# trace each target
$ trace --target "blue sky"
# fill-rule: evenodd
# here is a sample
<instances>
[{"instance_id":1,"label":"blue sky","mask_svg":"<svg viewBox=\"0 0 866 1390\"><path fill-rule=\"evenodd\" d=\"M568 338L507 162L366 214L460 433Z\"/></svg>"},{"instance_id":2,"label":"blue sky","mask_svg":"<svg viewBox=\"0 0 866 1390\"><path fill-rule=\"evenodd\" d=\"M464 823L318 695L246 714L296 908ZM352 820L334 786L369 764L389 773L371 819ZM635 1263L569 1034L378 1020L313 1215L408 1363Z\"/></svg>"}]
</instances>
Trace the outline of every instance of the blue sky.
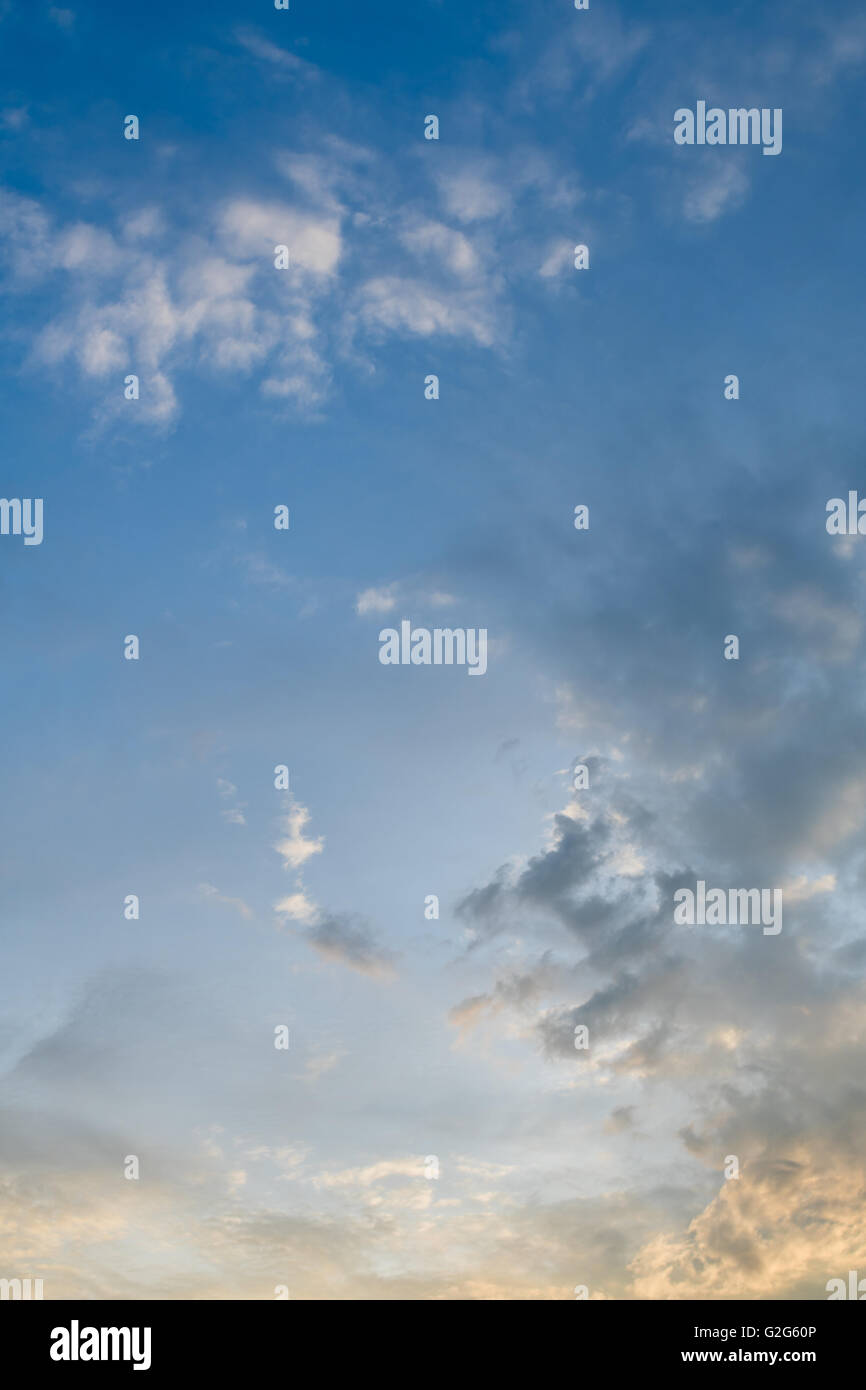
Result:
<instances>
[{"instance_id":1,"label":"blue sky","mask_svg":"<svg viewBox=\"0 0 866 1390\"><path fill-rule=\"evenodd\" d=\"M270 1298L281 1284L297 1298L569 1298L580 1284L595 1298L814 1298L866 1257L862 1192L863 562L859 539L826 534L826 501L860 485L864 22L856 6L564 3L293 4L0 7L3 496L44 498L44 543L1 536L5 743L0 871L4 929L0 1273L44 1279L46 1297ZM674 929L672 889L697 881L784 889L785 931ZM783 152L674 145L673 111L699 101L784 110ZM378 633L401 620L489 631L488 671L380 665ZM570 790L575 760L590 766L590 789ZM740 635L740 661L722 660L726 634ZM274 765L289 765L291 792L274 790ZM122 659L126 633L141 638L141 660ZM580 1022L591 1028L588 1055L570 1041ZM573 269L575 244L590 246L590 270ZM140 376L140 400L123 399L126 374ZM123 919L128 893L141 896L140 920ZM589 531L572 527L577 503L590 506ZM739 375L740 400L723 399L726 374ZM278 1024L291 1027L291 1049L273 1049ZM290 531L273 530L279 503L291 509ZM127 114L139 116L140 140L122 138ZM427 114L440 117L440 140L423 139ZM440 376L440 400L424 399L427 374Z\"/></svg>"}]
</instances>

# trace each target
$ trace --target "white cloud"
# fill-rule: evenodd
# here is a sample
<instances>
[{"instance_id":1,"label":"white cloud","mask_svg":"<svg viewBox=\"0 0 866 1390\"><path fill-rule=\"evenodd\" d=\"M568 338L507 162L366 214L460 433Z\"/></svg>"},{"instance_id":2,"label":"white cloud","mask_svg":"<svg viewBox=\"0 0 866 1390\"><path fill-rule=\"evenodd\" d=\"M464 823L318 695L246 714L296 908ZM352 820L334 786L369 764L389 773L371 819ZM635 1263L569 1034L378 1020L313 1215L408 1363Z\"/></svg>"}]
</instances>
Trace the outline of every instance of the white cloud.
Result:
<instances>
[{"instance_id":1,"label":"white cloud","mask_svg":"<svg viewBox=\"0 0 866 1390\"><path fill-rule=\"evenodd\" d=\"M823 18L826 31L824 47L807 59L807 67L812 81L819 87L835 81L849 69L861 65L866 57L866 19L861 13L851 18L847 18L836 24L828 16Z\"/></svg>"},{"instance_id":2,"label":"white cloud","mask_svg":"<svg viewBox=\"0 0 866 1390\"><path fill-rule=\"evenodd\" d=\"M314 855L322 852L324 845L324 838L310 839L305 838L304 830L311 818L309 810L301 804L294 804L284 819L285 836L273 846L283 859L285 868L298 870Z\"/></svg>"},{"instance_id":3,"label":"white cloud","mask_svg":"<svg viewBox=\"0 0 866 1390\"><path fill-rule=\"evenodd\" d=\"M32 363L56 363L72 358L87 377L102 378L125 369L140 376L140 399L131 412L117 389L99 411L102 421L123 411L126 418L165 426L176 416L177 402L172 377L175 369L201 364L210 371L246 373L266 363L271 369L260 388L267 396L287 398L304 408L319 402L327 391L331 375L322 355L317 317L319 301L327 292L342 249L338 218L299 212L283 204L240 199L223 204L210 223L210 233L176 240L161 258L153 255L146 244L165 230L161 210L150 206L120 220L124 250L109 232L81 221L58 229L35 200L0 194L0 236L8 272L7 288L20 289L61 269L69 275L67 295L62 284L52 300L61 307L35 337ZM292 268L284 273L273 269L274 246L284 241L290 246ZM288 290L292 303L280 303Z\"/></svg>"},{"instance_id":4,"label":"white cloud","mask_svg":"<svg viewBox=\"0 0 866 1390\"><path fill-rule=\"evenodd\" d=\"M819 894L832 892L836 891L837 881L835 873L827 873L819 878L811 880L805 875L799 875L795 878L784 883L782 889L784 900L786 904L806 901Z\"/></svg>"},{"instance_id":5,"label":"white cloud","mask_svg":"<svg viewBox=\"0 0 866 1390\"><path fill-rule=\"evenodd\" d=\"M123 255L110 233L86 223L76 223L61 233L56 241L55 260L63 269L78 271L86 270L92 274L107 274L117 269L123 262Z\"/></svg>"},{"instance_id":6,"label":"white cloud","mask_svg":"<svg viewBox=\"0 0 866 1390\"><path fill-rule=\"evenodd\" d=\"M437 178L437 184L444 204L450 215L465 223L487 220L501 215L510 208L510 196L505 188L479 169L468 167L451 172L443 172Z\"/></svg>"},{"instance_id":7,"label":"white cloud","mask_svg":"<svg viewBox=\"0 0 866 1390\"><path fill-rule=\"evenodd\" d=\"M79 349L79 358L82 368L87 375L102 376L113 370L121 368L127 360L128 354L125 342L118 333L109 328L95 328L84 334Z\"/></svg>"},{"instance_id":8,"label":"white cloud","mask_svg":"<svg viewBox=\"0 0 866 1390\"><path fill-rule=\"evenodd\" d=\"M300 190L305 194L313 205L322 210L328 210L338 215L343 213L344 209L335 192L335 186L342 172L338 164L333 160L310 154L280 153L276 160L277 168Z\"/></svg>"},{"instance_id":9,"label":"white cloud","mask_svg":"<svg viewBox=\"0 0 866 1390\"><path fill-rule=\"evenodd\" d=\"M27 287L28 282L42 278L51 264L51 220L36 201L0 189L0 243L4 260L12 273L11 288Z\"/></svg>"},{"instance_id":10,"label":"white cloud","mask_svg":"<svg viewBox=\"0 0 866 1390\"><path fill-rule=\"evenodd\" d=\"M110 388L94 409L100 427L122 415L124 422L169 427L178 415L177 372L196 370L240 376L260 372L258 390L272 401L309 415L317 411L331 390L333 351L364 361L356 340L364 332L375 342L387 335L422 337L443 334L489 348L503 331L498 321L499 276L484 276L477 247L463 232L434 219L392 214L378 187L370 185L371 152L334 139L322 139L318 153L283 153L275 160L301 201L234 196L202 210L196 234L178 233L152 203L120 214L115 231L80 221L63 226L34 200L0 192L0 239L8 289L22 291L52 277L49 316L34 333L30 365L73 361L84 375ZM338 280L344 249L343 220L377 222L386 232L376 240L391 266L407 257L422 265L423 275L377 274L347 290ZM125 400L118 379L131 371L139 377L140 398L132 408ZM274 247L289 247L290 268L278 271L274 265ZM375 199L375 217L363 211Z\"/></svg>"},{"instance_id":11,"label":"white cloud","mask_svg":"<svg viewBox=\"0 0 866 1390\"><path fill-rule=\"evenodd\" d=\"M570 241L561 240L550 246L538 272L541 277L550 278L561 273L566 267L573 265L573 250L575 243Z\"/></svg>"},{"instance_id":12,"label":"white cloud","mask_svg":"<svg viewBox=\"0 0 866 1390\"><path fill-rule=\"evenodd\" d=\"M383 613L393 610L397 601L393 585L385 588L368 588L358 595L355 607L355 611L360 615L371 613Z\"/></svg>"},{"instance_id":13,"label":"white cloud","mask_svg":"<svg viewBox=\"0 0 866 1390\"><path fill-rule=\"evenodd\" d=\"M313 1185L318 1188L361 1188L368 1187L393 1177L409 1177L424 1180L424 1160L422 1156L390 1160L383 1160L371 1165L323 1173L313 1179Z\"/></svg>"},{"instance_id":14,"label":"white cloud","mask_svg":"<svg viewBox=\"0 0 866 1390\"><path fill-rule=\"evenodd\" d=\"M727 158L708 174L697 176L687 191L683 203L683 212L688 221L702 224L713 222L726 213L734 210L741 205L748 190L749 181L740 165Z\"/></svg>"},{"instance_id":15,"label":"white cloud","mask_svg":"<svg viewBox=\"0 0 866 1390\"><path fill-rule=\"evenodd\" d=\"M273 269L274 247L281 244L288 246L290 254L290 267L301 267L316 274L331 275L335 270L341 254L340 221L334 216L319 217L296 211L286 204L277 202L265 203L250 199L234 199L225 206L219 220L219 233L235 255L260 257L264 264ZM274 270L274 276L291 274Z\"/></svg>"},{"instance_id":16,"label":"white cloud","mask_svg":"<svg viewBox=\"0 0 866 1390\"><path fill-rule=\"evenodd\" d=\"M306 923L312 922L317 915L319 910L317 905L306 893L304 889L299 890L283 898L274 905L274 912L291 920Z\"/></svg>"},{"instance_id":17,"label":"white cloud","mask_svg":"<svg viewBox=\"0 0 866 1390\"><path fill-rule=\"evenodd\" d=\"M150 207L140 209L124 218L122 222L123 235L126 239L134 241L142 241L152 239L163 235L165 231L165 224L163 216L158 208Z\"/></svg>"},{"instance_id":18,"label":"white cloud","mask_svg":"<svg viewBox=\"0 0 866 1390\"><path fill-rule=\"evenodd\" d=\"M280 71L298 77L313 78L319 73L317 68L281 46L277 45L248 29L238 29L235 35L238 44L254 57Z\"/></svg>"},{"instance_id":19,"label":"white cloud","mask_svg":"<svg viewBox=\"0 0 866 1390\"><path fill-rule=\"evenodd\" d=\"M437 292L422 281L396 276L384 276L369 281L361 288L357 300L357 318L369 329L405 333L426 338L438 334L467 337L484 347L491 347L495 338L494 316L485 295L477 291Z\"/></svg>"},{"instance_id":20,"label":"white cloud","mask_svg":"<svg viewBox=\"0 0 866 1390\"><path fill-rule=\"evenodd\" d=\"M356 597L355 610L358 615L379 614L393 611L399 604L408 607L426 607L441 608L453 606L457 601L456 597L450 593L441 589L429 589L414 588L407 582L395 582L386 586L367 588Z\"/></svg>"},{"instance_id":21,"label":"white cloud","mask_svg":"<svg viewBox=\"0 0 866 1390\"><path fill-rule=\"evenodd\" d=\"M479 268L479 261L473 246L465 235L438 222L430 221L418 221L406 227L400 234L401 243L413 253L435 257L451 272L463 276L475 274Z\"/></svg>"}]
</instances>

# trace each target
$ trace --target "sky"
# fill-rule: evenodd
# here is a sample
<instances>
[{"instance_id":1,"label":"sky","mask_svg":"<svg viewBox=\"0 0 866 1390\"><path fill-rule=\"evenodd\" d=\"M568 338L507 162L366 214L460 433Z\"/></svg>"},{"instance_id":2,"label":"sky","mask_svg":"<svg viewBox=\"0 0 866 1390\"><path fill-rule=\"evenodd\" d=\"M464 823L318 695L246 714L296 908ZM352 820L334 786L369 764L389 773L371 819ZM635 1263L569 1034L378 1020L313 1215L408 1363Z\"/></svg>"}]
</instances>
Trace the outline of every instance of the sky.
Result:
<instances>
[{"instance_id":1,"label":"sky","mask_svg":"<svg viewBox=\"0 0 866 1390\"><path fill-rule=\"evenodd\" d=\"M866 22L859 4L753 3L445 0L131 5L0 4L0 402L3 498L44 500L42 544L0 534L4 797L0 806L0 1277L43 1278L45 1298L386 1300L813 1299L866 1263L864 586L866 539L827 533L827 501L866 487L862 463L863 132ZM676 144L673 113L698 104L783 111L783 149ZM401 624L487 632L487 669L380 662L380 633ZM675 922L674 893L695 886L781 891L783 928Z\"/></svg>"}]
</instances>

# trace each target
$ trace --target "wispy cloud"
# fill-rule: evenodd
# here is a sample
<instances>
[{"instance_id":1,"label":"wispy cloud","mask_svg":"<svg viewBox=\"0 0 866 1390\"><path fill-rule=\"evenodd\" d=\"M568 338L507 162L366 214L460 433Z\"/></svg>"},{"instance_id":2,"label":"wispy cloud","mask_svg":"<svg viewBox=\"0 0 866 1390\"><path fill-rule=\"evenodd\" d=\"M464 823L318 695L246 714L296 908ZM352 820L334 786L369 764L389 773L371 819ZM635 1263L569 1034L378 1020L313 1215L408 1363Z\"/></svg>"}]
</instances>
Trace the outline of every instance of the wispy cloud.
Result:
<instances>
[{"instance_id":1,"label":"wispy cloud","mask_svg":"<svg viewBox=\"0 0 866 1390\"><path fill-rule=\"evenodd\" d=\"M304 831L311 819L310 812L305 806L295 803L282 819L283 837L275 843L274 848L283 860L285 869L297 870L303 867L311 857L321 853L324 847L324 837L307 838Z\"/></svg>"}]
</instances>

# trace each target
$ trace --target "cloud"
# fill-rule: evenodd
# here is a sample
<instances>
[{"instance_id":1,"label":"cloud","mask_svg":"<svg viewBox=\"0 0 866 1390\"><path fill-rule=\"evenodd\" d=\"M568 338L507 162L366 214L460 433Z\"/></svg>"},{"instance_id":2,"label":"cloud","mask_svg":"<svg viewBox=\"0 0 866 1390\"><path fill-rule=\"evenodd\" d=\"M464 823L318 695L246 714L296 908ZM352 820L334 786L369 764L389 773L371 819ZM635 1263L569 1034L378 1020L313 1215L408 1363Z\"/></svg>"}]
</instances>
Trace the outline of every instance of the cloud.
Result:
<instances>
[{"instance_id":1,"label":"cloud","mask_svg":"<svg viewBox=\"0 0 866 1390\"><path fill-rule=\"evenodd\" d=\"M364 1167L346 1169L339 1171L322 1173L314 1179L315 1186L323 1188L361 1188L368 1187L394 1177L424 1178L424 1160L423 1155L398 1159L382 1160Z\"/></svg>"},{"instance_id":2,"label":"cloud","mask_svg":"<svg viewBox=\"0 0 866 1390\"><path fill-rule=\"evenodd\" d=\"M7 289L29 289L30 282L43 278L45 265L49 263L50 240L52 232L52 221L37 201L0 188L0 254L9 274L5 283Z\"/></svg>"},{"instance_id":3,"label":"cloud","mask_svg":"<svg viewBox=\"0 0 866 1390\"><path fill-rule=\"evenodd\" d=\"M144 207L135 210L121 220L121 233L124 239L134 241L144 241L160 239L165 235L166 225L163 214L158 207Z\"/></svg>"},{"instance_id":4,"label":"cloud","mask_svg":"<svg viewBox=\"0 0 866 1390\"><path fill-rule=\"evenodd\" d=\"M328 1051L317 1054L308 1058L305 1064L305 1080L314 1086L320 1078L335 1069L343 1058L349 1054L343 1049L338 1047Z\"/></svg>"},{"instance_id":5,"label":"cloud","mask_svg":"<svg viewBox=\"0 0 866 1390\"><path fill-rule=\"evenodd\" d=\"M251 919L253 915L252 909L242 899L225 896L214 886L204 882L199 887L200 892L204 897L234 908L245 920Z\"/></svg>"},{"instance_id":6,"label":"cloud","mask_svg":"<svg viewBox=\"0 0 866 1390\"><path fill-rule=\"evenodd\" d=\"M382 613L391 611L396 607L397 599L393 591L394 585L384 588L369 588L360 593L356 598L355 611L361 616L371 613Z\"/></svg>"},{"instance_id":7,"label":"cloud","mask_svg":"<svg viewBox=\"0 0 866 1390\"><path fill-rule=\"evenodd\" d=\"M221 811L221 818L230 824L245 825L246 821L243 811L245 803L237 803L233 806L225 808ZM217 778L217 786L220 797L225 800L231 800L236 797L237 789L232 783L222 778Z\"/></svg>"},{"instance_id":8,"label":"cloud","mask_svg":"<svg viewBox=\"0 0 866 1390\"><path fill-rule=\"evenodd\" d=\"M430 588L427 584L408 581L395 581L387 585L368 588L357 594L354 611L360 616L391 612L399 606L406 608L439 609L452 607L458 601L456 596L440 588Z\"/></svg>"},{"instance_id":9,"label":"cloud","mask_svg":"<svg viewBox=\"0 0 866 1390\"><path fill-rule=\"evenodd\" d=\"M374 932L367 922L351 914L324 911L308 894L298 877L294 891L281 899L274 906L275 913L287 921L308 924L302 936L323 958L346 966L368 976L391 980L394 974L394 960L392 954L378 943ZM274 845L283 860L285 868L297 872L301 870L311 857L323 851L324 838L308 839L304 833L311 816L307 808L295 802L283 820L286 836Z\"/></svg>"},{"instance_id":10,"label":"cloud","mask_svg":"<svg viewBox=\"0 0 866 1390\"><path fill-rule=\"evenodd\" d=\"M491 347L495 341L495 315L487 296L483 291L459 291L435 290L420 280L390 275L368 280L357 293L354 303L354 316L367 330L425 337L439 335L470 338L480 347Z\"/></svg>"},{"instance_id":11,"label":"cloud","mask_svg":"<svg viewBox=\"0 0 866 1390\"><path fill-rule=\"evenodd\" d=\"M380 945L368 924L347 914L324 914L305 934L306 938L315 949L328 960L343 964L363 974L382 979L392 979L394 975L394 959L391 953Z\"/></svg>"},{"instance_id":12,"label":"cloud","mask_svg":"<svg viewBox=\"0 0 866 1390\"><path fill-rule=\"evenodd\" d=\"M73 271L86 271L92 274L111 274L123 263L123 253L117 245L112 235L101 229L85 223L76 223L61 232L56 241L56 261L63 269Z\"/></svg>"},{"instance_id":13,"label":"cloud","mask_svg":"<svg viewBox=\"0 0 866 1390\"><path fill-rule=\"evenodd\" d=\"M372 156L343 142L322 138L320 151L282 154L276 162L295 188L294 200L224 195L203 201L195 232L170 225L167 210L150 202L114 216L114 227L77 220L63 225L36 200L0 192L0 228L6 292L29 293L51 276L51 303L33 337L31 367L74 362L87 380L112 387L95 408L99 428L120 420L165 429L174 425L180 410L179 377L190 372L239 378L255 374L261 394L276 406L314 415L330 394L336 358L367 366L360 338L448 336L487 349L501 332L501 275L486 275L478 249L463 232L417 213L376 215L385 229L370 257L402 271L371 275L355 254L351 283L342 283L346 223L362 226L371 216L362 209L378 197L364 170ZM133 405L124 399L120 383L129 372L139 376L140 397ZM274 269L275 247L289 247L289 268Z\"/></svg>"},{"instance_id":14,"label":"cloud","mask_svg":"<svg viewBox=\"0 0 866 1390\"><path fill-rule=\"evenodd\" d=\"M73 358L86 376L97 379L133 371L140 379L140 399L132 406L123 400L119 384L102 406L99 418L103 423L118 416L159 426L171 425L179 409L172 376L195 365L209 372L243 374L268 367L260 389L273 398L289 400L302 410L312 408L324 398L331 378L314 316L339 259L341 242L338 219L252 199L229 199L213 212L209 236L183 236L158 260L147 244L164 229L162 210L149 207L123 217L121 232L126 244L122 249L111 232L80 222L59 229L34 201L5 194L0 201L0 231L5 232L5 255L10 274L6 289L25 289L51 266L69 274L68 303L36 335L32 362L57 364ZM273 269L274 246L285 242L291 246L291 270L279 273ZM288 289L292 298L280 313L279 296ZM53 255L40 254L52 239Z\"/></svg>"},{"instance_id":15,"label":"cloud","mask_svg":"<svg viewBox=\"0 0 866 1390\"><path fill-rule=\"evenodd\" d=\"M510 971L496 981L492 994L483 994L468 998L449 1010L449 1022L460 1030L462 1040L486 1018L490 1018L506 1010L525 1011L531 1016L532 1010L556 976L551 955L547 952L532 969L526 972Z\"/></svg>"},{"instance_id":16,"label":"cloud","mask_svg":"<svg viewBox=\"0 0 866 1390\"><path fill-rule=\"evenodd\" d=\"M213 1027L213 999L202 999L193 1021L208 1041L191 1056L177 1032L180 997L163 982L127 974L96 980L64 1023L31 1046L2 1092L0 1211L7 1259L46 1278L46 1297L263 1297L277 1283L289 1283L295 1296L470 1299L570 1299L575 1282L586 1282L595 1298L826 1298L825 1283L866 1262L866 1223L858 1197L862 1188L865 1106L861 1078L863 993L829 1033L824 1012L800 1044L791 1039L769 1076L741 1066L733 1090L708 1095L704 1077L696 1076L690 1116L696 1141L680 1163L679 1183L655 1186L651 1171L627 1191L577 1198L522 1199L519 1183L537 1184L539 1170L520 1158L497 1156L438 1149L440 1179L427 1181L424 1152L366 1150L352 1164L259 1135L249 1099L249 1068L238 1075L248 1092L241 1132L212 1131L204 1106L197 1147L159 1155L151 1129L133 1214L119 1163L142 1116L143 1082L152 1082L157 1115L165 1116L166 1084L190 1107L190 1078L207 1083L209 1054L221 1031ZM633 1132L633 1103L609 1110L603 1115L607 1146ZM304 1070L308 1078L332 1066L335 1048L314 1052ZM44 1112L19 1109L24 1081L44 1103ZM723 1182L721 1167L729 1154L740 1154L740 1178ZM582 1153L592 1155L593 1127L588 1107ZM847 1106L828 1108L827 1083ZM545 1120L544 1096L537 1095L534 1120ZM106 1128L105 1095L117 1126ZM653 1111L670 1100L655 1089Z\"/></svg>"},{"instance_id":17,"label":"cloud","mask_svg":"<svg viewBox=\"0 0 866 1390\"><path fill-rule=\"evenodd\" d=\"M817 894L826 893L835 891L837 885L836 874L828 873L814 880L809 880L806 875L798 875L795 879L787 881L782 888L785 902L791 904L806 901Z\"/></svg>"},{"instance_id":18,"label":"cloud","mask_svg":"<svg viewBox=\"0 0 866 1390\"><path fill-rule=\"evenodd\" d=\"M315 275L332 276L339 262L342 247L339 220L332 216L317 217L297 210L284 203L263 202L248 198L229 200L218 219L218 233L234 256L258 257L273 262L275 245L287 244L290 254L290 268L296 266Z\"/></svg>"},{"instance_id":19,"label":"cloud","mask_svg":"<svg viewBox=\"0 0 866 1390\"><path fill-rule=\"evenodd\" d=\"M688 221L700 224L710 223L741 206L749 187L749 181L741 166L727 159L716 168L693 177L683 199L683 213Z\"/></svg>"},{"instance_id":20,"label":"cloud","mask_svg":"<svg viewBox=\"0 0 866 1390\"><path fill-rule=\"evenodd\" d=\"M273 846L284 861L284 868L298 870L313 856L322 852L324 845L324 838L308 839L304 833L305 829L311 818L309 810L301 804L295 803L283 818L284 836Z\"/></svg>"},{"instance_id":21,"label":"cloud","mask_svg":"<svg viewBox=\"0 0 866 1390\"><path fill-rule=\"evenodd\" d=\"M800 834L790 838L786 853L762 843L753 865L737 864L730 834L736 822L719 815L719 779L653 775L651 808L634 795L643 749L632 748L619 765L593 759L584 817L554 814L549 844L528 859L511 861L458 903L457 914L474 929L471 950L495 971L493 987L454 1006L449 1019L464 1032L486 1022L490 1050L495 1026L504 1037L533 1038L550 1065L569 1071L588 1098L604 1077L605 1094L619 1098L602 1125L607 1135L626 1139L634 1126L636 1087L652 1087L653 1105L682 1116L680 1139L696 1165L719 1183L727 1155L739 1155L741 1173L706 1200L698 1172L665 1223L627 1255L624 1248L601 1277L612 1296L646 1298L821 1298L827 1278L843 1276L863 1255L866 1226L855 1214L866 1173L861 1155L866 1098L855 1078L863 1040L862 979L854 979L851 934L822 914L822 900L840 895L839 871L779 873L800 854ZM676 930L671 912L674 886L695 881L699 871L679 859L693 841L700 854L700 875L712 883L751 884L756 863L763 882L787 884L785 933L773 941L748 928ZM618 877L622 845L632 842L641 860L628 880ZM575 1047L576 1025L588 1028L589 1047ZM816 829L823 815L813 803L808 810Z\"/></svg>"},{"instance_id":22,"label":"cloud","mask_svg":"<svg viewBox=\"0 0 866 1390\"><path fill-rule=\"evenodd\" d=\"M406 248L422 258L429 256L452 273L461 277L477 275L480 268L479 258L473 245L464 234L437 222L419 219L406 226L399 237Z\"/></svg>"},{"instance_id":23,"label":"cloud","mask_svg":"<svg viewBox=\"0 0 866 1390\"><path fill-rule=\"evenodd\" d=\"M521 103L534 107L540 101L572 97L577 90L585 103L595 100L603 86L621 77L650 42L654 32L648 25L636 23L630 15L624 19L614 7L608 7L598 13L591 25L581 23L581 15L569 17L577 23L558 29L556 37L544 43L539 57L528 65L514 86Z\"/></svg>"},{"instance_id":24,"label":"cloud","mask_svg":"<svg viewBox=\"0 0 866 1390\"><path fill-rule=\"evenodd\" d=\"M465 164L461 167L437 172L436 181L444 206L449 214L465 224L486 221L500 216L510 209L511 199L509 192L479 165Z\"/></svg>"},{"instance_id":25,"label":"cloud","mask_svg":"<svg viewBox=\"0 0 866 1390\"><path fill-rule=\"evenodd\" d=\"M827 1152L826 1145L812 1144L747 1165L737 1178L726 1181L713 1201L690 1222L685 1232L658 1234L641 1249L631 1263L634 1297L641 1299L701 1299L720 1300L788 1298L825 1299L827 1282L837 1276L846 1281L848 1269L862 1267L866 1257L866 1220L861 1209L862 1170L839 1153Z\"/></svg>"},{"instance_id":26,"label":"cloud","mask_svg":"<svg viewBox=\"0 0 866 1390\"><path fill-rule=\"evenodd\" d=\"M239 45L251 55L281 75L311 80L318 76L318 69L288 50L257 34L254 30L244 28L236 30L235 36Z\"/></svg>"},{"instance_id":27,"label":"cloud","mask_svg":"<svg viewBox=\"0 0 866 1390\"><path fill-rule=\"evenodd\" d=\"M866 59L866 22L861 13L836 20L830 15L822 15L819 20L824 30L824 44L808 54L804 60L812 81L819 89L847 75L850 70L861 66Z\"/></svg>"},{"instance_id":28,"label":"cloud","mask_svg":"<svg viewBox=\"0 0 866 1390\"><path fill-rule=\"evenodd\" d=\"M574 243L561 240L550 246L537 273L543 278L551 278L561 273L565 268L573 266L574 248Z\"/></svg>"},{"instance_id":29,"label":"cloud","mask_svg":"<svg viewBox=\"0 0 866 1390\"><path fill-rule=\"evenodd\" d=\"M635 1108L634 1106L618 1106L611 1113L605 1125L605 1132L611 1134L618 1134L633 1128Z\"/></svg>"},{"instance_id":30,"label":"cloud","mask_svg":"<svg viewBox=\"0 0 866 1390\"><path fill-rule=\"evenodd\" d=\"M278 915L283 916L292 921L309 922L317 916L319 910L316 904L306 893L302 888L295 892L286 896L274 905L274 910Z\"/></svg>"},{"instance_id":31,"label":"cloud","mask_svg":"<svg viewBox=\"0 0 866 1390\"><path fill-rule=\"evenodd\" d=\"M795 423L772 382L804 379L795 360L740 366L759 412L720 416L724 341L700 350L726 251L720 220L743 204L746 183L788 179L794 164L707 150L673 170L669 86L725 79L745 104L795 100L789 143L801 173L833 136L829 121L863 52L858 30L815 18L780 37L777 7L749 43L721 17L694 34L653 14L652 29L607 6L593 19L570 12L557 33L529 7L517 31L488 35L484 102L455 102L458 154L383 130L380 154L316 132L319 115L377 139L377 112L262 34L244 30L224 76L278 95L279 121L244 122L244 88L234 88L245 144L173 185L186 150L165 158L148 139L125 154L158 161L100 195L97 177L54 152L27 184L50 194L0 196L6 298L40 375L111 423L173 425L195 379L213 396L236 391L241 416L313 415L369 367L399 373L437 338L460 363L447 434L480 459L468 496L456 457L440 491L455 528L432 523L413 577L368 550L338 591L363 621L468 601L509 633L515 681L495 688L481 720L456 705L440 728L457 774L425 790L436 826L429 845L399 816L384 839L371 801L367 837L328 864L308 810L289 801L268 867L245 834L224 835L231 871L200 861L203 930L231 938L266 876L279 930L255 932L255 951L216 951L203 977L192 934L189 979L114 972L86 982L67 1010L55 1002L95 948L66 893L73 952L54 956L38 1010L3 1032L0 1221L7 1252L48 1278L48 1297L271 1297L277 1282L308 1298L567 1299L580 1281L598 1298L824 1297L825 1281L863 1263L866 756L863 752L863 564L856 537L828 546L821 509L857 466L852 434L834 404L846 324L831 324ZM620 282L611 337L580 339L584 296L569 266L574 243L603 239L608 267L650 255L660 302L676 302L683 320L658 351L659 319ZM671 895L699 877L722 886L781 886L786 928L773 940L747 928L676 929ZM245 549L227 578L279 624L313 582ZM322 906L301 879L312 863L335 885L382 883L382 925ZM774 280L773 199L755 200L755 234L764 326L784 324L785 278ZM577 407L585 440L577 464L594 513L577 562L568 514L576 473L569 431ZM458 902L436 933L422 922L412 854L436 868L443 902ZM376 764L395 809L413 749L395 744L393 708L375 711L393 754ZM253 681L253 731L237 728L238 753L286 724ZM36 146L44 109L19 96L6 144ZM190 879L150 891L174 943ZM372 1027L367 979L393 978L398 932L408 932L399 988L378 991ZM237 788L222 778L216 810L241 824ZM589 765L589 787L559 794L575 758ZM231 693L202 737L219 739L237 705ZM414 1144L441 1155L438 1183L421 1173ZM742 662L722 663L721 634L741 632ZM142 1184L123 1182L122 1155L142 1151ZM123 932L122 951L153 950L152 930ZM125 372L141 375L141 402L118 403ZM663 188L664 226L654 228L646 186ZM316 706L315 668L297 691L301 713ZM270 1027L291 1022L292 1052L275 1052ZM517 737L528 775L519 786L506 754ZM238 478L208 464L215 497ZM273 246L291 245L291 269L274 270ZM737 326L738 352L751 354L748 317ZM675 414L661 378L676 363ZM740 1156L740 1179L723 1181L727 1154ZM637 141L661 138L648 169ZM286 1114L304 1147L285 1150Z\"/></svg>"}]
</instances>

